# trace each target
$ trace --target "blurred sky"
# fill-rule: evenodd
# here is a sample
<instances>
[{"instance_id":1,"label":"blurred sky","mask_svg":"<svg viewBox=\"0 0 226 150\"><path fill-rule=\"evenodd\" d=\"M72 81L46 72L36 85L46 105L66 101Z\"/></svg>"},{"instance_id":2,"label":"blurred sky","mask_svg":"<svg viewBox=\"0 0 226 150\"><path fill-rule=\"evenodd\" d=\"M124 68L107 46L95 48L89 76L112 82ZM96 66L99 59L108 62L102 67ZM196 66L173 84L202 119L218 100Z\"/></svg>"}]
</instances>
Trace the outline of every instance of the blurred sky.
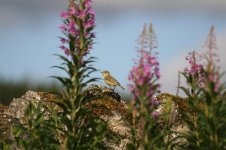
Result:
<instances>
[{"instance_id":1,"label":"blurred sky","mask_svg":"<svg viewBox=\"0 0 226 150\"><path fill-rule=\"evenodd\" d=\"M177 72L185 67L186 63L184 59L188 52L194 50L203 50L203 45L211 25L215 25L216 29L219 52L221 57L222 70L225 70L226 61L226 0L136 0L93 0L96 13L96 22L97 26L95 30L97 34L96 43L91 54L99 58L95 66L101 70L109 70L125 87L128 83L127 76L133 64L133 59L137 58L136 49L136 40L142 30L143 24L151 21L157 34L159 46L157 50L160 52L159 60L161 64L162 84L162 91L175 94L177 82ZM59 48L60 44L58 37L62 35L58 28L61 23L59 15L60 10L66 7L66 0L0 0L0 78L11 80L18 80L26 78L33 82L47 82L51 80L47 77L53 75L61 75L63 73L49 67L62 63L52 54L62 53ZM101 77L101 73L95 73L96 76Z\"/></svg>"}]
</instances>

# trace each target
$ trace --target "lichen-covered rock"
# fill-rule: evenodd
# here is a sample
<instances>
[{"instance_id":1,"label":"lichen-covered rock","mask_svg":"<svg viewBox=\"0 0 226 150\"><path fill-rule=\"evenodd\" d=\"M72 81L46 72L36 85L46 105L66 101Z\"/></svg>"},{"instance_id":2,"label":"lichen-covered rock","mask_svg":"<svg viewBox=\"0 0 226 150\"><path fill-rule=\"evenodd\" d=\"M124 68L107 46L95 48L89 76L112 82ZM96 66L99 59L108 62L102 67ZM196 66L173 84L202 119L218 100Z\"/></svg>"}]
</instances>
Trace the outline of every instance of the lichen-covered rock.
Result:
<instances>
[{"instance_id":1,"label":"lichen-covered rock","mask_svg":"<svg viewBox=\"0 0 226 150\"><path fill-rule=\"evenodd\" d=\"M109 149L120 150L126 149L126 145L129 143L131 134L130 129L127 125L131 119L129 113L127 106L127 105L121 98L118 94L114 92L110 89L104 86L98 85L92 85L87 89L88 91L88 95L94 99L87 105L93 112L95 114L102 119L107 122L108 128L110 133L119 139L118 141L116 140L111 141L109 138L105 138L105 143Z\"/></svg>"},{"instance_id":2,"label":"lichen-covered rock","mask_svg":"<svg viewBox=\"0 0 226 150\"><path fill-rule=\"evenodd\" d=\"M116 137L121 138L114 144L115 140L110 141L107 137L104 142L110 149L125 149L127 142L128 144L130 132L129 131L130 129L126 125L128 117L129 116L126 103L121 99L120 95L114 92L110 89L104 86L98 85L92 85L87 89L88 97L92 99L86 106L87 108L91 108L94 114L106 121L110 133ZM15 140L11 130L12 126L18 123L23 125L26 119L24 113L30 101L38 106L39 103L44 103L47 105L55 105L47 102L54 101L55 95L41 92L27 91L22 97L13 99L9 106L0 105L0 140ZM61 109L56 107L57 111L61 111ZM48 116L48 114L45 115Z\"/></svg>"},{"instance_id":3,"label":"lichen-covered rock","mask_svg":"<svg viewBox=\"0 0 226 150\"><path fill-rule=\"evenodd\" d=\"M109 134L105 136L104 142L109 149L120 150L126 149L126 145L130 142L131 136L131 131L128 124L132 125L132 116L128 108L128 104L123 101L120 95L114 92L110 89L104 86L100 85L96 85L92 84L87 89L87 96L92 100L87 103L85 107L90 108L93 114L104 120L107 124ZM25 119L24 111L30 102L37 104L42 103L45 105L49 105L58 111L61 111L61 108L57 107L54 103L50 103L57 97L52 94L41 92L27 91L23 96L19 98L13 99L9 106L4 106L0 104L0 140L15 140L11 130L11 127L16 124L20 124L24 125ZM160 114L161 118L159 121L160 127L162 123L163 124L168 123L172 124L172 130L181 132L188 130L181 120L180 111L189 111L189 107L185 101L186 99L169 94L165 93L160 94L156 98L161 102L157 110ZM172 134L170 138L177 136L178 135ZM45 114L47 120L48 118L48 114Z\"/></svg>"},{"instance_id":4,"label":"lichen-covered rock","mask_svg":"<svg viewBox=\"0 0 226 150\"><path fill-rule=\"evenodd\" d=\"M11 129L12 126L18 124L18 123L23 124L24 122L25 117L24 112L29 102L33 101L36 103L44 102L46 100L44 94L46 93L41 92L27 91L21 98L17 98L13 99L9 106L4 106L0 104L0 140L13 140L14 138Z\"/></svg>"},{"instance_id":5,"label":"lichen-covered rock","mask_svg":"<svg viewBox=\"0 0 226 150\"><path fill-rule=\"evenodd\" d=\"M183 133L189 130L183 120L184 119L181 112L185 111L189 111L189 107L186 101L186 98L184 98L166 93L163 93L157 96L157 98L161 104L159 107L161 115L162 114L166 114L162 119L162 123L168 123L171 128L172 133L168 138L167 136L165 140L169 140L177 137L178 135L178 133ZM186 142L186 140L181 138L177 138L177 140L174 140L174 143L181 143L181 144Z\"/></svg>"},{"instance_id":6,"label":"lichen-covered rock","mask_svg":"<svg viewBox=\"0 0 226 150\"><path fill-rule=\"evenodd\" d=\"M8 107L4 106L0 104L0 139L5 140L11 139L12 138L12 134L10 134L11 132L10 133L10 128L15 120L13 116L9 114L8 113L9 110Z\"/></svg>"}]
</instances>

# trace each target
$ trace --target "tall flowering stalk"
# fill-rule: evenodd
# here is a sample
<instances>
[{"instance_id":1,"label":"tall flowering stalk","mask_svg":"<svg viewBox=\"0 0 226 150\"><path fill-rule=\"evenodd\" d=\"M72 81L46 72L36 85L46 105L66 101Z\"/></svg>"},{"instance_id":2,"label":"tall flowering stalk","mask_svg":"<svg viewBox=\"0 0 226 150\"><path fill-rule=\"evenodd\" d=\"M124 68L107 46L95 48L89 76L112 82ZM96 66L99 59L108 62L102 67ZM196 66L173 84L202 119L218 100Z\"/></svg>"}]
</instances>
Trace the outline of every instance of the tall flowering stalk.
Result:
<instances>
[{"instance_id":1,"label":"tall flowering stalk","mask_svg":"<svg viewBox=\"0 0 226 150\"><path fill-rule=\"evenodd\" d=\"M200 144L201 147L212 149L225 149L226 141L226 108L226 95L223 95L223 92L225 92L225 85L221 83L221 79L222 75L220 72L219 60L219 56L217 50L217 48L215 30L214 26L213 25L210 29L206 42L206 46L208 50L207 54L205 54L206 60L205 74L206 76L205 88L203 88L204 102L204 108L202 112L201 110L200 120L202 120L200 136L202 137Z\"/></svg>"},{"instance_id":2,"label":"tall flowering stalk","mask_svg":"<svg viewBox=\"0 0 226 150\"><path fill-rule=\"evenodd\" d=\"M199 145L200 144L198 138L199 140L199 134L197 131L199 127L197 114L199 110L198 106L203 102L201 99L203 92L202 94L202 89L205 88L206 76L205 77L204 67L202 64L203 59L202 55L198 53L195 51L191 52L190 52L186 59L188 61L189 65L186 67L185 68L183 73L182 71L182 75L185 77L188 87L180 87L185 93L188 98L187 97L187 102L189 105L190 110L187 112L182 112L185 117L184 118L186 119L184 119L187 124L191 125L189 129L193 131L193 139L195 139L196 145Z\"/></svg>"},{"instance_id":3,"label":"tall flowering stalk","mask_svg":"<svg viewBox=\"0 0 226 150\"><path fill-rule=\"evenodd\" d=\"M213 88L213 91L207 86L206 90L208 90L214 93L216 94L214 95L220 95L221 86L220 79L220 73L219 68L220 70L219 61L220 61L219 56L217 52L218 48L217 49L216 39L215 30L214 26L212 26L209 31L207 39L205 43L205 46L208 50L206 54L205 53L205 57L207 61L206 70L206 74L208 81L207 85L208 84L212 84Z\"/></svg>"},{"instance_id":4,"label":"tall flowering stalk","mask_svg":"<svg viewBox=\"0 0 226 150\"><path fill-rule=\"evenodd\" d=\"M182 87L180 88L186 93L190 112L184 112L185 116L185 121L190 130L185 133L182 133L183 137L188 141L186 148L197 149L224 149L225 145L226 131L225 132L226 124L226 109L225 111L226 103L226 97L222 95L223 91L223 84L220 83L220 76L218 63L218 59L216 49L217 49L216 42L216 38L213 25L209 33L206 44L208 51L204 56L205 64L203 65L198 62L200 56L196 52L192 52L187 58L189 62L190 66L185 68L183 74L186 79L188 84L188 88Z\"/></svg>"},{"instance_id":5,"label":"tall flowering stalk","mask_svg":"<svg viewBox=\"0 0 226 150\"><path fill-rule=\"evenodd\" d=\"M93 30L95 26L95 15L91 5L93 1L89 0L69 0L69 4L67 9L60 12L64 24L60 25L60 29L64 35L60 40L62 44L60 48L65 52L66 56L58 56L65 62L62 64L66 65L66 68L57 66L57 68L63 69L68 75L68 77L55 77L64 85L65 91L63 95L63 99L55 102L64 109L61 115L62 123L62 127L59 131L63 134L61 142L62 142L61 149L78 149L82 147L86 149L90 149L92 147L101 143L102 127L98 125L102 122L90 114L89 110L85 108L85 104L89 101L84 90L84 89L89 83L97 80L97 78L88 79L91 73L95 72L97 70L91 65L95 58L87 56L92 48L94 41L95 35Z\"/></svg>"},{"instance_id":6,"label":"tall flowering stalk","mask_svg":"<svg viewBox=\"0 0 226 150\"><path fill-rule=\"evenodd\" d=\"M140 57L131 70L128 78L131 83L127 86L133 95L132 106L133 104L133 123L134 127L138 129L138 134L140 146L144 148L144 149L148 149L157 147L159 141L155 139L157 133L159 133L156 127L156 120L158 117L158 113L154 109L158 106L158 102L155 96L159 91L160 86L157 82L160 77L159 68L159 63L157 59L157 53L152 51L157 47L156 43L156 36L151 23L148 29L147 28L146 24L145 24L142 32L138 40L139 45L138 50Z\"/></svg>"},{"instance_id":7,"label":"tall flowering stalk","mask_svg":"<svg viewBox=\"0 0 226 150\"><path fill-rule=\"evenodd\" d=\"M94 12L91 6L91 0L70 0L69 5L67 10L63 10L60 14L63 20L63 23L60 28L65 37L61 37L60 40L62 44L60 47L65 53L69 58L62 56L58 56L66 63L64 63L67 67L66 69L61 67L56 67L62 69L67 72L69 76L68 80L65 78L57 78L65 85L66 91L66 95L71 98L76 99L77 95L81 93L82 88L88 83L97 80L93 79L84 82L85 77L88 77L90 73L91 73L97 70L92 67L90 63L94 61L94 57L86 57L89 53L92 48L93 42L95 35L93 31L95 24L95 17Z\"/></svg>"},{"instance_id":8,"label":"tall flowering stalk","mask_svg":"<svg viewBox=\"0 0 226 150\"><path fill-rule=\"evenodd\" d=\"M60 12L64 24L60 25L60 29L64 35L64 37L60 37L61 46L60 47L67 56L57 55L63 61L62 66L53 66L66 72L67 77L63 77L53 76L56 78L63 84L64 89L63 94L51 101L58 106L53 108L45 105L36 106L32 104L29 105L25 113L28 120L28 126L20 126L15 129L15 137L17 143L21 149L91 149L104 148L103 141L103 135L106 130L106 124L100 119L90 113L90 111L85 105L91 100L87 95L85 88L89 83L97 80L97 78L88 78L91 74L97 70L91 65L95 60L95 58L88 55L92 47L95 35L93 31L95 24L95 17L94 12L91 6L91 0L70 0L67 9ZM48 120L44 119L45 114L48 114Z\"/></svg>"},{"instance_id":9,"label":"tall flowering stalk","mask_svg":"<svg viewBox=\"0 0 226 150\"><path fill-rule=\"evenodd\" d=\"M194 51L190 53L189 54L186 58L189 64L190 65L186 67L182 73L183 75L186 79L187 85L188 83L189 88L187 89L183 87L180 88L185 92L187 96L192 98L194 100L190 102L194 104L192 105L196 105L197 101L197 99L200 95L201 93L201 89L205 87L206 77L204 71L204 67L202 63L203 59L202 55L198 53L195 51Z\"/></svg>"}]
</instances>

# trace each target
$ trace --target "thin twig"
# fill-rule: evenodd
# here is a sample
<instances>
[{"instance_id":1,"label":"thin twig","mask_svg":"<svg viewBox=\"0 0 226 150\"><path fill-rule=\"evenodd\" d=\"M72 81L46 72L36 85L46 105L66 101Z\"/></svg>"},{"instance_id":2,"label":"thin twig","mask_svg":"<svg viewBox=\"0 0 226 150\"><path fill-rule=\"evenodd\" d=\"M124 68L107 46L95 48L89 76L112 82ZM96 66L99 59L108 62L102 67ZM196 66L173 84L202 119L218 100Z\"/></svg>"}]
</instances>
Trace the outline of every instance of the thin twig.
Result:
<instances>
[{"instance_id":1,"label":"thin twig","mask_svg":"<svg viewBox=\"0 0 226 150\"><path fill-rule=\"evenodd\" d=\"M178 71L178 83L176 95L177 97L179 94L180 82L180 71Z\"/></svg>"}]
</instances>

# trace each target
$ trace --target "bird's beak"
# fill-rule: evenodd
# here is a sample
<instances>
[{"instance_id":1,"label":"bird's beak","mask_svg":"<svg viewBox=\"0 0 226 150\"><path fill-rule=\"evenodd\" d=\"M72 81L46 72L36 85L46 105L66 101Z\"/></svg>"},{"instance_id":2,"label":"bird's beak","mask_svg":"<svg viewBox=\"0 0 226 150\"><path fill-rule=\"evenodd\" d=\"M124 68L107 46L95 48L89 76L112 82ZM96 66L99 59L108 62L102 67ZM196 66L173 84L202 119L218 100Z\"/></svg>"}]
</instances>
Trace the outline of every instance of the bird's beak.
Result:
<instances>
[{"instance_id":1,"label":"bird's beak","mask_svg":"<svg viewBox=\"0 0 226 150\"><path fill-rule=\"evenodd\" d=\"M100 72L103 73L105 71Z\"/></svg>"}]
</instances>

